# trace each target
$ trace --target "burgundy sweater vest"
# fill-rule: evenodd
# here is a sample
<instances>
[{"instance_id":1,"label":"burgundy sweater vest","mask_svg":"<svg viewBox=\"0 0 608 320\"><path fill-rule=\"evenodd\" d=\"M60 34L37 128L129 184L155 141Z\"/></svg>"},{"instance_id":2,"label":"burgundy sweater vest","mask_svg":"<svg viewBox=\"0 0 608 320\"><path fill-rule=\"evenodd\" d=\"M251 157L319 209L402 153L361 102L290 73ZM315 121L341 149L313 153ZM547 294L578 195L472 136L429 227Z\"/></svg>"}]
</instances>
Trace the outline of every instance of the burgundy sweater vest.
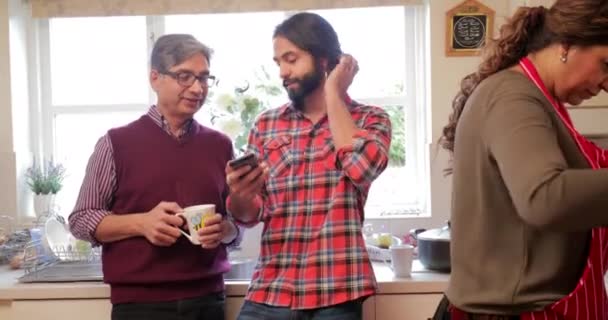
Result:
<instances>
[{"instance_id":1,"label":"burgundy sweater vest","mask_svg":"<svg viewBox=\"0 0 608 320\"><path fill-rule=\"evenodd\" d=\"M189 206L201 204L215 204L217 212L225 214L225 199L228 191L225 180L225 166L232 156L232 144L227 136L194 122L189 132L178 141L169 135L146 115L123 127L113 129L108 132L112 143L117 180L117 184L110 210L116 214L144 213L152 209L162 201L175 202L183 208ZM104 281L111 285L111 303L169 301L205 295L210 293L223 291L223 273L229 270L226 249L222 244L215 250L208 250L192 244L182 235L173 246L165 247L154 246L144 237L135 237L103 245L102 256Z\"/></svg>"}]
</instances>

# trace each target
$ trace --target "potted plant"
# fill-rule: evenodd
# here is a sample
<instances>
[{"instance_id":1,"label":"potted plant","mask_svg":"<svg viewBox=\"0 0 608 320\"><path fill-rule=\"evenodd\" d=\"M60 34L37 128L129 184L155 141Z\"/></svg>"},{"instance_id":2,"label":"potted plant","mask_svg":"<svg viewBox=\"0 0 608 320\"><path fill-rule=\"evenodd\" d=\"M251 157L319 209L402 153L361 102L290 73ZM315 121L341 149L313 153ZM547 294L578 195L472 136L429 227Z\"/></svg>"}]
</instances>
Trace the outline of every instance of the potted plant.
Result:
<instances>
[{"instance_id":1,"label":"potted plant","mask_svg":"<svg viewBox=\"0 0 608 320\"><path fill-rule=\"evenodd\" d=\"M27 183L34 195L34 209L37 216L39 217L50 214L53 208L55 195L61 190L66 171L62 164L55 163L51 160L45 162L41 165L36 162L29 168L26 173Z\"/></svg>"}]
</instances>

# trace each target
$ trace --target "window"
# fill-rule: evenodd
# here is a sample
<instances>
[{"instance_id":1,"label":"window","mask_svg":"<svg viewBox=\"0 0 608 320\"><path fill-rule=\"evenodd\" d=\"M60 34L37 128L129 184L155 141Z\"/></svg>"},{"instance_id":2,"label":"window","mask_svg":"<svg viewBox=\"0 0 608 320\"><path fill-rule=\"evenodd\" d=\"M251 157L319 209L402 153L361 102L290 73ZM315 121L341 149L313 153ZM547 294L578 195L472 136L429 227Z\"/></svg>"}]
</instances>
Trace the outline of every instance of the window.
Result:
<instances>
[{"instance_id":1,"label":"window","mask_svg":"<svg viewBox=\"0 0 608 320\"><path fill-rule=\"evenodd\" d=\"M210 66L212 73L219 77L219 82L207 100L209 105L214 105L215 97L225 94L233 95L235 88L252 88L248 92L253 91L253 86L261 83L257 78L262 70L266 71L277 80L278 76L278 68L276 68L272 59L272 48L271 41L274 28L285 18L285 14L281 12L262 12L256 13L181 15L166 16L164 20L165 29L163 33L189 33L214 50ZM286 99L281 89L275 97L268 97L268 106L277 106ZM200 122L210 124L210 112L198 112L196 117ZM210 30L221 30L221 32L210 32Z\"/></svg>"},{"instance_id":2,"label":"window","mask_svg":"<svg viewBox=\"0 0 608 320\"><path fill-rule=\"evenodd\" d=\"M101 105L148 104L147 58L146 27L145 17L112 17L110 18L86 18L52 19L49 24L51 102L53 106L80 106Z\"/></svg>"},{"instance_id":3,"label":"window","mask_svg":"<svg viewBox=\"0 0 608 320\"><path fill-rule=\"evenodd\" d=\"M253 13L178 15L151 17L60 18L43 21L40 28L40 73L42 110L40 131L35 133L42 138L43 152L66 164L69 175L57 199L62 215L67 216L73 208L85 171L86 164L96 142L108 129L130 122L145 112L154 99L147 80L149 55L153 39L160 33L190 33L215 51L210 63L212 71L220 80L218 86L213 89L197 119L203 123L227 130L221 121L210 116L218 107L222 95L234 93L234 88L250 88L245 92L263 100L261 108L275 107L288 100L280 83L278 69L272 60L272 35L274 28L291 12L260 12ZM337 31L344 52L353 54L359 62L360 70L349 92L355 100L383 107L391 116L393 124L393 143L389 167L373 185L368 199L366 217L401 216L425 212L425 199L428 180L425 169L425 144L424 83L426 46L425 41L425 8L413 6L319 10L315 12L327 18Z\"/></svg>"},{"instance_id":4,"label":"window","mask_svg":"<svg viewBox=\"0 0 608 320\"><path fill-rule=\"evenodd\" d=\"M64 164L68 168L63 190L58 193L56 201L61 214L67 217L73 208L83 179L88 160L98 139L110 128L125 124L135 119L145 112L150 102L147 75L147 30L145 17L106 17L102 18L67 18L51 19L40 27L41 39L49 39L40 41L41 58L41 71L42 131L34 133L42 138L44 153L48 156L52 155L55 160Z\"/></svg>"},{"instance_id":5,"label":"window","mask_svg":"<svg viewBox=\"0 0 608 320\"><path fill-rule=\"evenodd\" d=\"M424 65L424 21L422 8L410 6L406 7L385 7L321 10L315 11L329 20L338 34L343 51L352 54L358 60L360 69L349 91L353 98L366 103L383 107L390 115L393 128L389 165L380 177L372 184L366 207L366 218L412 215L419 215L426 211L424 200L428 177L424 173L425 154L424 145L424 86L417 87L417 83L424 83L424 74L419 68Z\"/></svg>"},{"instance_id":6,"label":"window","mask_svg":"<svg viewBox=\"0 0 608 320\"><path fill-rule=\"evenodd\" d=\"M313 11L324 17L331 23L339 37L343 52L352 54L358 61L360 69L349 91L361 98L373 98L403 96L406 66L405 51L405 37L406 33L404 7L375 7L371 8L337 9Z\"/></svg>"}]
</instances>

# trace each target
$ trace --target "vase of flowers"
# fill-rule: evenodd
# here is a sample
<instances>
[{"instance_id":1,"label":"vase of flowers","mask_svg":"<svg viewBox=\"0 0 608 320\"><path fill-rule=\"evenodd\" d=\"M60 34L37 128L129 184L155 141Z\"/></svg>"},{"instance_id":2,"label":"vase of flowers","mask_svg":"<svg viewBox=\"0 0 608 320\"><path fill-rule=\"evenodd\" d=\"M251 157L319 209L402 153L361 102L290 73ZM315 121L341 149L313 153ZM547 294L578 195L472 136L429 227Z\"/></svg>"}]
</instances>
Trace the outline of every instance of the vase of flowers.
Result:
<instances>
[{"instance_id":1,"label":"vase of flowers","mask_svg":"<svg viewBox=\"0 0 608 320\"><path fill-rule=\"evenodd\" d=\"M63 165L50 161L46 161L41 165L35 162L26 172L27 183L34 195L34 209L37 216L38 217L51 215L54 205L55 195L61 190L66 171Z\"/></svg>"},{"instance_id":2,"label":"vase of flowers","mask_svg":"<svg viewBox=\"0 0 608 320\"><path fill-rule=\"evenodd\" d=\"M213 104L210 109L211 117L211 121L214 126L226 134L232 139L236 157L246 152L248 141L248 135L258 115L272 106L273 99L280 96L283 92L279 81L272 79L264 66L262 66L254 72L252 79L246 81L244 86L235 88L231 91L218 94L213 100Z\"/></svg>"}]
</instances>

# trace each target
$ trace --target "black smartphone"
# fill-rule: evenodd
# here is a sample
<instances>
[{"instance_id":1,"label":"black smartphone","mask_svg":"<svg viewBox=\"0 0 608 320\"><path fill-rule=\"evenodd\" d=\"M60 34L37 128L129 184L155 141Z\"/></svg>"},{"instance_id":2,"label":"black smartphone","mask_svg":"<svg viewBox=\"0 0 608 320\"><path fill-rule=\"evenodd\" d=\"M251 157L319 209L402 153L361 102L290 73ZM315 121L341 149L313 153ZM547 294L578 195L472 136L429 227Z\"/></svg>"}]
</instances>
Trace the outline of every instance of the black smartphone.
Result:
<instances>
[{"instance_id":1,"label":"black smartphone","mask_svg":"<svg viewBox=\"0 0 608 320\"><path fill-rule=\"evenodd\" d=\"M248 165L253 169L258 166L258 160L254 153L250 153L237 158L232 160L228 162L229 166L233 169L236 169L246 165Z\"/></svg>"}]
</instances>

